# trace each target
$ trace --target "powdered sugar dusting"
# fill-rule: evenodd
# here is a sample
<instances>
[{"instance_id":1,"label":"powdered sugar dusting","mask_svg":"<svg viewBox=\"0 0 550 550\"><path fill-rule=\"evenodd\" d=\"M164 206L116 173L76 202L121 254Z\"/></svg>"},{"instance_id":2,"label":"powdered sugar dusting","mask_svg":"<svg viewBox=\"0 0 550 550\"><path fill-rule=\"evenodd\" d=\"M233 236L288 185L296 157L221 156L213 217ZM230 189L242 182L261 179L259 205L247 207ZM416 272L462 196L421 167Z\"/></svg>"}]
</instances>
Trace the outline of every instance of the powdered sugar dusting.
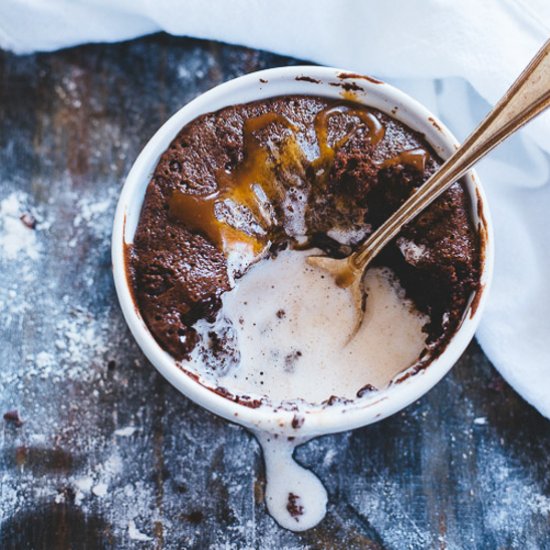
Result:
<instances>
[{"instance_id":1,"label":"powdered sugar dusting","mask_svg":"<svg viewBox=\"0 0 550 550\"><path fill-rule=\"evenodd\" d=\"M492 454L492 466L489 472L483 472L480 480L482 487L491 497L487 502L487 521L488 527L496 532L513 534L515 530L513 524L524 527L528 525L533 514L541 514L550 519L550 496L540 493L522 477L517 470L501 453Z\"/></svg>"},{"instance_id":2,"label":"powdered sugar dusting","mask_svg":"<svg viewBox=\"0 0 550 550\"><path fill-rule=\"evenodd\" d=\"M0 201L0 254L7 260L15 260L19 255L24 255L33 260L38 258L40 251L34 230L26 225L20 218L27 212L28 199L24 193L16 191L12 193Z\"/></svg>"},{"instance_id":3,"label":"powdered sugar dusting","mask_svg":"<svg viewBox=\"0 0 550 550\"><path fill-rule=\"evenodd\" d=\"M142 532L137 528L134 520L130 520L128 523L128 535L130 539L137 541L150 541L154 539Z\"/></svg>"},{"instance_id":4,"label":"powdered sugar dusting","mask_svg":"<svg viewBox=\"0 0 550 550\"><path fill-rule=\"evenodd\" d=\"M134 426L129 426L115 430L114 434L120 437L129 437L133 435L136 431L138 429Z\"/></svg>"},{"instance_id":5,"label":"powdered sugar dusting","mask_svg":"<svg viewBox=\"0 0 550 550\"><path fill-rule=\"evenodd\" d=\"M152 486L139 479L122 481L124 456L110 442L126 440L140 428L125 410L123 424L117 427L117 410L108 412L108 419L113 426L111 439L105 439L94 426L98 418L87 417L87 409L97 410L97 404L117 388L129 384L126 375L116 369L130 360L134 368L139 368L139 359L112 295L107 303L98 291L98 277L104 277L109 264L111 226L117 195L116 188L105 192L67 193L66 199L72 206L70 229L65 226L63 234L56 233L64 216L64 205L52 202L48 207L35 207L30 196L21 191L15 191L0 201L0 305L3 329L14 335L10 345L1 351L0 385L4 390L0 396L4 410L15 403L26 423L14 433L0 434L5 447L16 449L20 471L16 479L0 473L0 518L9 517L21 511L29 499L50 501L59 506L73 505L91 514L98 500L109 501L116 511L112 529L121 536L127 531L129 522L134 521L144 529L151 520L141 517L141 503L151 500ZM36 395L51 394L64 395L63 389L51 390L55 386L72 389L67 398L57 403L36 399ZM64 448L69 440L74 449L89 447L93 441L94 456L65 455ZM59 467L68 468L68 474L60 484L58 475L49 476L50 461L60 461ZM19 218L28 211L39 221L34 229L27 227ZM41 332L32 332L23 339L19 337L28 325ZM52 270L50 266L62 262L66 270ZM36 476L36 468L46 468L42 475Z\"/></svg>"}]
</instances>

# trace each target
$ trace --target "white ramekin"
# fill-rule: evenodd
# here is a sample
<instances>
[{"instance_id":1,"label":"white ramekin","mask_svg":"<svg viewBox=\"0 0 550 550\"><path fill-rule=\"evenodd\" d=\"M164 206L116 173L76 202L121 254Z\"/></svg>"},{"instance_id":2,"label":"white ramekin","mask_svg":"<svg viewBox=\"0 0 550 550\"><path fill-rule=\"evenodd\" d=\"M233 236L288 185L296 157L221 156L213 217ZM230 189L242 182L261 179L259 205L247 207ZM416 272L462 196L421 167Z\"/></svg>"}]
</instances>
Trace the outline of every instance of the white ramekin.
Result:
<instances>
[{"instance_id":1,"label":"white ramekin","mask_svg":"<svg viewBox=\"0 0 550 550\"><path fill-rule=\"evenodd\" d=\"M199 96L174 114L155 134L137 158L123 187L115 216L112 240L112 256L114 280L121 307L128 326L146 356L166 379L185 395L210 411L252 429L305 437L347 430L379 421L402 409L432 388L452 367L470 342L478 325L487 296L493 269L493 231L484 191L473 171L463 179L472 204L472 216L478 227L484 243L480 291L472 299L461 325L444 351L426 368L401 382L347 407L343 413L340 406L299 410L305 420L298 430L291 425L295 412L262 407L252 408L239 404L212 391L185 373L173 358L162 349L149 331L134 302L125 264L125 244L132 243L146 190L159 158L183 126L198 116L230 105L289 94L317 95L332 98L345 98L383 111L421 133L442 158L447 158L459 144L445 126L422 105L398 89L372 78L333 68L313 66L293 66L266 70L249 74L224 83Z\"/></svg>"}]
</instances>

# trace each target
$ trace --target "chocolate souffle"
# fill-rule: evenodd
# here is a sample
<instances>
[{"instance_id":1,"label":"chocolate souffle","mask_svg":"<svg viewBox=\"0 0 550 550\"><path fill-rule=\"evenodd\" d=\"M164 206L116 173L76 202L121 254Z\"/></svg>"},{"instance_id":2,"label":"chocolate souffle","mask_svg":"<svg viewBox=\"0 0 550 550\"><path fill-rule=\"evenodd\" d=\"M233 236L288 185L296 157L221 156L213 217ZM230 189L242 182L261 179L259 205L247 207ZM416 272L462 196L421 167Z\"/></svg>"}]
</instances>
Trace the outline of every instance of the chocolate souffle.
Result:
<instances>
[{"instance_id":1,"label":"chocolate souffle","mask_svg":"<svg viewBox=\"0 0 550 550\"><path fill-rule=\"evenodd\" d=\"M139 310L158 343L177 360L186 360L202 338L193 326L199 319L214 320L221 306L221 297L253 264L286 249L320 248L335 258L347 255L388 217L400 204L438 168L441 162L423 136L382 112L349 102L310 96L284 96L230 107L198 117L183 128L160 159L148 187L134 242L128 249L127 264ZM416 309L430 318L423 330L427 335L426 348L419 358L417 368L425 366L442 351L458 327L470 297L479 285L482 242L472 219L470 199L461 183L456 183L402 231L373 264L390 268ZM223 354L224 335L211 333L209 346L214 356Z\"/></svg>"}]
</instances>

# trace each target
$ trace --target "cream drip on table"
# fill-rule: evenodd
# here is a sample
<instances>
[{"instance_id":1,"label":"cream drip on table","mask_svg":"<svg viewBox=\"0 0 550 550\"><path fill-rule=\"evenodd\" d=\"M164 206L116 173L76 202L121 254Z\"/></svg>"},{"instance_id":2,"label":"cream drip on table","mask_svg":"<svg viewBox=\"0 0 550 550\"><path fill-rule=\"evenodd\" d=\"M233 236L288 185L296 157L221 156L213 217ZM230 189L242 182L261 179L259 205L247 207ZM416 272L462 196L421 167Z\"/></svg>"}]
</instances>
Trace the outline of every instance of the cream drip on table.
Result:
<instances>
[{"instance_id":1,"label":"cream drip on table","mask_svg":"<svg viewBox=\"0 0 550 550\"><path fill-rule=\"evenodd\" d=\"M309 437L290 441L287 437L279 436L262 431L253 431L262 449L265 464L266 478L265 502L270 515L283 527L292 531L303 531L311 528L318 524L325 516L328 498L326 490L322 483L316 475L296 462L293 457L294 450L299 445L309 441Z\"/></svg>"}]
</instances>

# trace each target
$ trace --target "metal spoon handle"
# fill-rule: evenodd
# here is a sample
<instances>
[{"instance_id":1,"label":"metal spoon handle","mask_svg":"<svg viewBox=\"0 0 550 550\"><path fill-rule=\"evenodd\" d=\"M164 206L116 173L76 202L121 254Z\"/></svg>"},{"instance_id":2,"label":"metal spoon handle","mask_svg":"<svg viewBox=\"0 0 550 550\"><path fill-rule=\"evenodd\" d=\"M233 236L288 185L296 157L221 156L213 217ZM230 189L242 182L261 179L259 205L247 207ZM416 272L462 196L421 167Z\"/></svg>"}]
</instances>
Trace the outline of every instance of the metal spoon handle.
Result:
<instances>
[{"instance_id":1,"label":"metal spoon handle","mask_svg":"<svg viewBox=\"0 0 550 550\"><path fill-rule=\"evenodd\" d=\"M548 40L489 114L456 151L447 160L436 173L432 176L391 216L373 233L349 259L357 270L362 270L401 229L461 177L479 160L500 143L550 105L550 40Z\"/></svg>"}]
</instances>

